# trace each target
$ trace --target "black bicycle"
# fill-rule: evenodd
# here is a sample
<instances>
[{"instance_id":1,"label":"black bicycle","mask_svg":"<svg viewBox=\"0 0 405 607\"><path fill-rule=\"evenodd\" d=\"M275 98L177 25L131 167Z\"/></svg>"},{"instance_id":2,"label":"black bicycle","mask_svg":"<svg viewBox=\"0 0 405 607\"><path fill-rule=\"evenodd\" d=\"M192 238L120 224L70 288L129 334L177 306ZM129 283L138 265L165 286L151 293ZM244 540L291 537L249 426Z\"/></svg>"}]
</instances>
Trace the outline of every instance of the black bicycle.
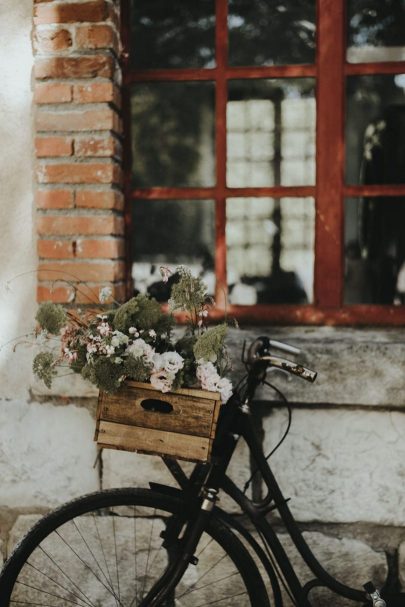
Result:
<instances>
[{"instance_id":1,"label":"black bicycle","mask_svg":"<svg viewBox=\"0 0 405 607\"><path fill-rule=\"evenodd\" d=\"M0 578L0 606L81 607L201 607L209 605L240 607L281 607L285 604L311 607L311 591L317 587L324 587L359 604L380 607L405 607L405 594L387 595L382 588L380 594L369 581L362 590L349 588L326 572L306 543L283 496L257 438L251 418L256 390L265 381L268 368L277 367L312 382L317 374L295 362L272 355L274 347L296 355L299 351L291 346L262 337L250 346L246 359L247 373L230 400L222 408L210 464L196 464L188 476L177 461L163 458L180 488L150 482L150 490L137 488L106 490L79 498L46 515L27 534L6 564ZM257 469L252 476L260 474L267 490L265 497L255 502L247 497L246 490L240 490L226 473L240 436L245 439ZM271 511L277 511L293 543L314 576L308 583L301 583L269 519ZM230 515L218 506L218 496L227 493L241 510L242 516Z\"/></svg>"}]
</instances>

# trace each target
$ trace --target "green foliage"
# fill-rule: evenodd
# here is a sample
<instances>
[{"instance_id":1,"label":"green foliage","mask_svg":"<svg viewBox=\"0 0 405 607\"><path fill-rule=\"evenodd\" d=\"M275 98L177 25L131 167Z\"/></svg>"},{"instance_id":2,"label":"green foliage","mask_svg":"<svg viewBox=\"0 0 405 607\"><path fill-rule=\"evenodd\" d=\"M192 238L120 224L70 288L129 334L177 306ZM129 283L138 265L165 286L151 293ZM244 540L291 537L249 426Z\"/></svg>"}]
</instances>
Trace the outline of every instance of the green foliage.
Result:
<instances>
[{"instance_id":1,"label":"green foliage","mask_svg":"<svg viewBox=\"0 0 405 607\"><path fill-rule=\"evenodd\" d=\"M221 357L224 347L224 342L227 331L227 326L225 323L220 325L210 328L199 336L196 341L193 348L195 358L197 361L201 359L208 362L217 362Z\"/></svg>"},{"instance_id":2,"label":"green foliage","mask_svg":"<svg viewBox=\"0 0 405 607\"><path fill-rule=\"evenodd\" d=\"M53 378L57 375L57 373L54 365L55 363L53 356L50 352L41 352L36 355L33 361L33 370L36 376L43 381L48 388L51 388Z\"/></svg>"},{"instance_id":3,"label":"green foliage","mask_svg":"<svg viewBox=\"0 0 405 607\"><path fill-rule=\"evenodd\" d=\"M183 310L193 315L201 309L202 309L206 302L207 294L207 289L205 284L200 277L194 277L190 271L190 270L184 267L180 267L176 269L180 276L180 280L172 286L170 304L172 310Z\"/></svg>"},{"instance_id":4,"label":"green foliage","mask_svg":"<svg viewBox=\"0 0 405 607\"><path fill-rule=\"evenodd\" d=\"M62 306L48 302L47 302L40 305L36 315L36 319L42 329L53 335L57 335L66 322L67 319L66 314Z\"/></svg>"},{"instance_id":5,"label":"green foliage","mask_svg":"<svg viewBox=\"0 0 405 607\"><path fill-rule=\"evenodd\" d=\"M115 314L114 321L114 328L127 334L130 327L135 327L139 330L148 330L153 329L158 333L170 333L174 323L172 317L164 314L161 310L160 305L155 299L143 294L139 294L119 307Z\"/></svg>"},{"instance_id":6,"label":"green foliage","mask_svg":"<svg viewBox=\"0 0 405 607\"><path fill-rule=\"evenodd\" d=\"M130 379L141 382L147 382L149 381L152 369L152 365L147 363L143 357L136 357L129 355L126 360L124 364L124 372L126 376Z\"/></svg>"},{"instance_id":7,"label":"green foliage","mask_svg":"<svg viewBox=\"0 0 405 607\"><path fill-rule=\"evenodd\" d=\"M76 373L81 373L81 372L83 368L87 363L87 351L86 346L82 345L80 345L76 347L77 359L70 363L70 365L71 369Z\"/></svg>"},{"instance_id":8,"label":"green foliage","mask_svg":"<svg viewBox=\"0 0 405 607\"><path fill-rule=\"evenodd\" d=\"M97 386L101 390L110 393L116 392L121 384L124 376L122 366L114 362L114 358L104 357L95 358L91 363L86 364L82 369L81 373L84 378L89 380Z\"/></svg>"}]
</instances>

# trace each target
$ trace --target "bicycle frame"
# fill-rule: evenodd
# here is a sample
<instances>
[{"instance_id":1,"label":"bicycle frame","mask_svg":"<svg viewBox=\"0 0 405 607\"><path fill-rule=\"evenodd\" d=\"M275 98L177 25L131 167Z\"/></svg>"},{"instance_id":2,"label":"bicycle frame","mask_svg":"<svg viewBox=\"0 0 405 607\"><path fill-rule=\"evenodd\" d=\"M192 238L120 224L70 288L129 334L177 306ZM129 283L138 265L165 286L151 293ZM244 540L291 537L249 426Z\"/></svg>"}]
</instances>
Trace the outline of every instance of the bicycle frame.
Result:
<instances>
[{"instance_id":1,"label":"bicycle frame","mask_svg":"<svg viewBox=\"0 0 405 607\"><path fill-rule=\"evenodd\" d=\"M221 488L235 501L260 533L265 542L283 577L286 584L299 607L312 607L308 595L315 586L327 587L336 594L363 604L369 602L366 592L351 588L339 582L324 569L307 544L291 512L264 454L253 428L249 400L242 404L231 403L228 407L228 420L222 423L220 432L215 441L215 454L211 465L197 464L189 479L178 464L165 458L165 463L182 488L190 505L194 502L194 508L202 507L196 504L197 496L212 491L214 496ZM267 494L264 499L256 503L249 499L226 474L227 469L240 436L245 440L267 489ZM176 582L185 570L201 535L204 524L210 513L210 509L196 512L193 522L188 524L181 562L177 559L171 566L160 586L163 596L167 596L167 585L174 587ZM302 558L314 575L314 579L302 585L281 543L265 515L271 510L278 512L286 530ZM244 535L255 551L261 550L259 556L265 566L270 578L274 577L273 566L267 556L248 531L244 530ZM151 483L152 488L165 491L170 489ZM275 607L281 604L281 598L275 598ZM145 605L158 605L159 601L149 603L146 600Z\"/></svg>"}]
</instances>

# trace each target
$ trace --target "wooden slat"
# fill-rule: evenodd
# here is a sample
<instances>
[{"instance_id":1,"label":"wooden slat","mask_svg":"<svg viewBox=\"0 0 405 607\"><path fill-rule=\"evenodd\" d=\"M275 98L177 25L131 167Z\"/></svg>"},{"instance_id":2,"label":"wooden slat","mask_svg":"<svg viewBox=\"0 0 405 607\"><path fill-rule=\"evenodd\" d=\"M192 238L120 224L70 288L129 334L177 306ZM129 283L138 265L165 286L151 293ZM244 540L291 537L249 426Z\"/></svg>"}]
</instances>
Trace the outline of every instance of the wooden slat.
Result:
<instances>
[{"instance_id":1,"label":"wooden slat","mask_svg":"<svg viewBox=\"0 0 405 607\"><path fill-rule=\"evenodd\" d=\"M396 74L405 72L405 61L399 61L397 62L378 62L356 63L345 63L344 70L346 75L360 75L385 74Z\"/></svg>"},{"instance_id":2,"label":"wooden slat","mask_svg":"<svg viewBox=\"0 0 405 607\"><path fill-rule=\"evenodd\" d=\"M136 188L131 190L131 199L157 200L162 199L174 199L189 200L212 199L219 195L219 191L215 188L197 188L157 187L152 188ZM316 190L315 186L303 186L280 186L258 187L233 188L225 187L222 191L224 198L241 197L314 197Z\"/></svg>"},{"instance_id":3,"label":"wooden slat","mask_svg":"<svg viewBox=\"0 0 405 607\"><path fill-rule=\"evenodd\" d=\"M199 399L195 397L172 394L161 395L156 396L153 392L125 389L116 394L108 395L103 399L101 407L101 419L136 426L205 437L210 437L213 417L215 410L215 401ZM142 406L143 402L151 399L170 404L173 409L167 413L145 410Z\"/></svg>"},{"instance_id":4,"label":"wooden slat","mask_svg":"<svg viewBox=\"0 0 405 607\"><path fill-rule=\"evenodd\" d=\"M384 184L366 185L348 185L344 187L344 195L350 197L356 197L398 196L405 197L405 183L403 184L396 184L388 185Z\"/></svg>"},{"instance_id":5,"label":"wooden slat","mask_svg":"<svg viewBox=\"0 0 405 607\"><path fill-rule=\"evenodd\" d=\"M169 394L176 394L200 398L210 400L220 400L220 394L216 392L209 391L196 388L179 388ZM155 393L156 397L160 396L161 397L165 395L162 392L157 390L152 385L148 383L138 382L127 380L126 385L133 388L137 388L151 391Z\"/></svg>"},{"instance_id":6,"label":"wooden slat","mask_svg":"<svg viewBox=\"0 0 405 607\"><path fill-rule=\"evenodd\" d=\"M210 439L192 436L159 430L149 429L146 431L142 428L109 422L101 421L99 431L99 446L105 448L111 447L131 451L162 454L174 457L180 459L186 459L192 461L207 461L211 448Z\"/></svg>"}]
</instances>

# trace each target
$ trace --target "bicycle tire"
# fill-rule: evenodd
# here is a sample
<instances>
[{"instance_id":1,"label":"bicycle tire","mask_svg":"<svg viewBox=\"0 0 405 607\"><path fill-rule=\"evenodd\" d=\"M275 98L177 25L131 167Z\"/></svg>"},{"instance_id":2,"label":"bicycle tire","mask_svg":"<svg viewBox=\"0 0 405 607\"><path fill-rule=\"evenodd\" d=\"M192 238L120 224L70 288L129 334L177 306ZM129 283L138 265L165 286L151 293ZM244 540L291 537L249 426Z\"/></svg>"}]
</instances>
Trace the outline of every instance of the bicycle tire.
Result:
<instances>
[{"instance_id":1,"label":"bicycle tire","mask_svg":"<svg viewBox=\"0 0 405 607\"><path fill-rule=\"evenodd\" d=\"M163 530L172 515L184 512L186 503L181 499L147 489L116 489L102 491L75 499L42 518L17 546L6 564L0 577L1 607L19 607L37 605L44 607L100 607L135 607L167 566L168 550L162 547L159 531ZM199 607L205 605L234 606L236 601L238 606L271 607L264 583L252 558L242 543L218 515L214 514L196 550L197 566L190 565L175 591L175 595L163 601L164 607ZM133 544L134 559L129 557L129 546ZM151 578L156 569L156 579ZM104 536L108 530L109 538Z\"/></svg>"}]
</instances>

